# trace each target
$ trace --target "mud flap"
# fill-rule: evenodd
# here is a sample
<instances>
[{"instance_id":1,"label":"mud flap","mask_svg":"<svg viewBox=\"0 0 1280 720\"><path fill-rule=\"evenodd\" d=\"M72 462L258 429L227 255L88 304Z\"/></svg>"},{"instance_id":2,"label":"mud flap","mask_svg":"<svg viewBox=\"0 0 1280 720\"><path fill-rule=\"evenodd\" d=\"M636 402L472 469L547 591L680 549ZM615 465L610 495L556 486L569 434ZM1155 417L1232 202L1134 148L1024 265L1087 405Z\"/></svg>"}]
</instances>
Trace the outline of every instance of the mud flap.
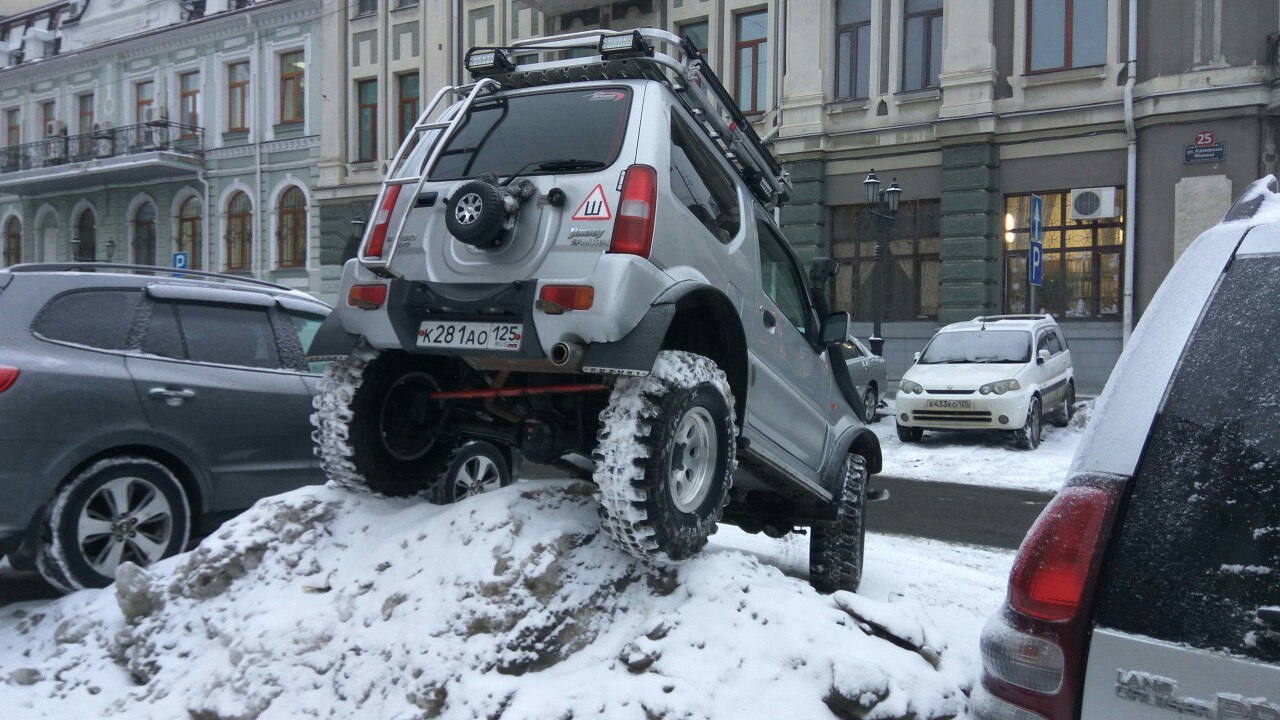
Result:
<instances>
[{"instance_id":1,"label":"mud flap","mask_svg":"<svg viewBox=\"0 0 1280 720\"><path fill-rule=\"evenodd\" d=\"M639 324L620 340L609 343L597 343L589 346L583 360L583 371L590 373L642 376L649 375L676 311L675 303L663 303L651 307Z\"/></svg>"},{"instance_id":2,"label":"mud flap","mask_svg":"<svg viewBox=\"0 0 1280 720\"><path fill-rule=\"evenodd\" d=\"M346 332L336 311L327 316L313 338L310 346L306 351L305 356L307 360L313 362L342 359L348 357L359 340L359 336Z\"/></svg>"}]
</instances>

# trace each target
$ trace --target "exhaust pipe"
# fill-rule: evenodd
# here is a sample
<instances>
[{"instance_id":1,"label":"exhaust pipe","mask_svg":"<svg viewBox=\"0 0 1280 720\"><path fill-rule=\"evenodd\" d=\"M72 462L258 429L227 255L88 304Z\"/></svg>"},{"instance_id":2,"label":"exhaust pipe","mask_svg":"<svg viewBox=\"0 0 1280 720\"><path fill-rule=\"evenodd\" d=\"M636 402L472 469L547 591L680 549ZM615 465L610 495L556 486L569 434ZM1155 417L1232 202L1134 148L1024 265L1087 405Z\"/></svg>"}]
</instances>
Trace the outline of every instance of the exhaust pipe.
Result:
<instances>
[{"instance_id":1,"label":"exhaust pipe","mask_svg":"<svg viewBox=\"0 0 1280 720\"><path fill-rule=\"evenodd\" d=\"M577 369L581 364L584 349L581 344L574 343L570 343L562 341L553 345L550 351L550 360L555 367Z\"/></svg>"}]
</instances>

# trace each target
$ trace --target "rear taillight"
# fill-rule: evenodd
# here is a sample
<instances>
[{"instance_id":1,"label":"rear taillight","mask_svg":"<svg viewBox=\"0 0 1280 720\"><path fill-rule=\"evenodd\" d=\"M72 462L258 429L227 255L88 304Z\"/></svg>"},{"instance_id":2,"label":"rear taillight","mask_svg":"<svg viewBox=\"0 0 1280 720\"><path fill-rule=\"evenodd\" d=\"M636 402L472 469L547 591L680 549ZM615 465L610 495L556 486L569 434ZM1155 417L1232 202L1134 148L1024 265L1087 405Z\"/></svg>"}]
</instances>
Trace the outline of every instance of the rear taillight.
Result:
<instances>
[{"instance_id":1,"label":"rear taillight","mask_svg":"<svg viewBox=\"0 0 1280 720\"><path fill-rule=\"evenodd\" d=\"M15 382L19 374L19 369L15 367L0 365L0 393L9 389Z\"/></svg>"},{"instance_id":2,"label":"rear taillight","mask_svg":"<svg viewBox=\"0 0 1280 720\"><path fill-rule=\"evenodd\" d=\"M651 248L655 221L657 186L657 174L654 168L644 165L632 165L627 169L621 192L618 214L615 220L609 252L619 254L629 254L648 258Z\"/></svg>"},{"instance_id":3,"label":"rear taillight","mask_svg":"<svg viewBox=\"0 0 1280 720\"><path fill-rule=\"evenodd\" d=\"M1087 474L1076 477L1048 504L1022 544L1012 570L1006 603L983 630L981 645L984 669L983 685L989 697L971 704L970 714L979 719L1035 717L1058 720L1075 717L1091 622L1093 590L1126 480L1117 476Z\"/></svg>"},{"instance_id":4,"label":"rear taillight","mask_svg":"<svg viewBox=\"0 0 1280 720\"><path fill-rule=\"evenodd\" d=\"M402 185L392 185L386 189L371 228L370 235L363 254L365 259L380 259L383 255L388 226L395 207Z\"/></svg>"},{"instance_id":5,"label":"rear taillight","mask_svg":"<svg viewBox=\"0 0 1280 720\"><path fill-rule=\"evenodd\" d=\"M564 285L547 285L540 289L539 298L543 303L551 305L560 310L585 310L592 308L594 297L594 289L590 286Z\"/></svg>"},{"instance_id":6,"label":"rear taillight","mask_svg":"<svg viewBox=\"0 0 1280 720\"><path fill-rule=\"evenodd\" d=\"M364 310L374 310L380 308L386 301L388 286L383 284L372 284L368 285L353 285L349 291L347 301L348 306L355 307Z\"/></svg>"}]
</instances>

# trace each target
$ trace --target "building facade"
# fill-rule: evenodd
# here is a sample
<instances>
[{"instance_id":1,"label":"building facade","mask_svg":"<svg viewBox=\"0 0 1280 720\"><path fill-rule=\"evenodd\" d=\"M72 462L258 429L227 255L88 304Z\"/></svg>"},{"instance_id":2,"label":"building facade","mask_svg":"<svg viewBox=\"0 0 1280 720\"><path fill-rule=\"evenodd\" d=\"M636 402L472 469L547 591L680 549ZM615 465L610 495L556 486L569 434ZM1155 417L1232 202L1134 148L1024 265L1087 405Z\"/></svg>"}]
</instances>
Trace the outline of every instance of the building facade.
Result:
<instances>
[{"instance_id":1,"label":"building facade","mask_svg":"<svg viewBox=\"0 0 1280 720\"><path fill-rule=\"evenodd\" d=\"M319 0L269 0L253 4L231 0L84 0L48 5L0 19L0 91L0 117L6 128L0 163L0 231L5 239L4 263L85 260L154 264L215 270L272 280L307 291L321 292L319 218L314 199L319 137L319 75L310 60L322 52L318 27L324 10Z\"/></svg>"}]
</instances>

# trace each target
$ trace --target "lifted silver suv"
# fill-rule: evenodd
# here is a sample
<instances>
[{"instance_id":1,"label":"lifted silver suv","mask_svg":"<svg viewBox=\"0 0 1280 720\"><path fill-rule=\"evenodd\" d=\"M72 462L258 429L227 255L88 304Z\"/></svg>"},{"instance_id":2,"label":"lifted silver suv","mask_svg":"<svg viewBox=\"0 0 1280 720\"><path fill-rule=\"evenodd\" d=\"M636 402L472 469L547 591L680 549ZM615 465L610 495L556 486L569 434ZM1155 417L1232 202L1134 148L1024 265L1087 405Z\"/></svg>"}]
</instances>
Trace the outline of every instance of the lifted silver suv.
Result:
<instances>
[{"instance_id":1,"label":"lifted silver suv","mask_svg":"<svg viewBox=\"0 0 1280 720\"><path fill-rule=\"evenodd\" d=\"M317 450L333 482L391 495L428 494L460 443L479 438L516 447L526 459L551 464L578 455L592 458L604 526L630 553L654 561L679 561L699 551L720 519L776 537L812 526L811 575L819 590L854 589L860 580L867 481L882 466L878 442L859 420L863 409L840 354L849 316L826 313L823 287L834 266L819 258L807 275L770 216L790 182L694 47L668 32L643 30L620 34L595 31L525 41L509 48L474 48L466 56L475 84L440 90L395 158L357 258L345 265L341 303L312 347L312 354L339 356L316 403ZM430 121L437 105L454 96L463 98ZM590 57L536 61L587 52Z\"/></svg>"}]
</instances>

